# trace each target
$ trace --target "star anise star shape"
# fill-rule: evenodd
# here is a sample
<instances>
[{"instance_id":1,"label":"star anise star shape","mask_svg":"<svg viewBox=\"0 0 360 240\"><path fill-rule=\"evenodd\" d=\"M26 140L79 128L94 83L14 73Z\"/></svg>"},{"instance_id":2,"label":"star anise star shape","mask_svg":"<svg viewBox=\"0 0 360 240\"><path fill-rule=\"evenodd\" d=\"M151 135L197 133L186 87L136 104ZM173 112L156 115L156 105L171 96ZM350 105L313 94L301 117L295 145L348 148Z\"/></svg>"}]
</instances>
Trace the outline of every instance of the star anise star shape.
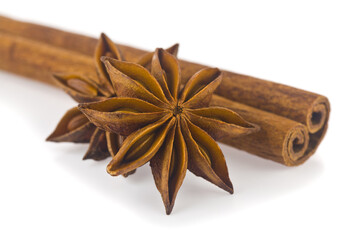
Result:
<instances>
[{"instance_id":1,"label":"star anise star shape","mask_svg":"<svg viewBox=\"0 0 360 240\"><path fill-rule=\"evenodd\" d=\"M113 176L126 174L149 162L152 170L156 186L161 194L167 214L170 214L173 208L176 196L185 176L187 168L196 175L202 177L228 192L233 194L233 186L229 178L227 166L222 151L213 138L221 136L238 136L256 131L257 127L247 122L235 112L221 107L209 107L212 94L221 82L221 72L215 68L205 68L194 74L180 92L180 83L181 77L179 64L176 58L164 50L157 49L152 59L151 72L137 64L106 57L102 59L112 82L117 97L94 103L79 104L79 109L98 127L104 130L121 135L127 136L117 153L107 167L108 173Z\"/></svg>"},{"instance_id":2,"label":"star anise star shape","mask_svg":"<svg viewBox=\"0 0 360 240\"><path fill-rule=\"evenodd\" d=\"M122 137L116 134L106 132L98 128L94 125L81 113L76 106L66 112L51 135L47 139L48 141L59 142L91 143L83 159L88 159L101 160L116 154L122 141ZM125 59L115 44L105 34L101 34L94 55L94 61L97 73L97 79L91 79L88 77L75 74L55 74L54 79L58 85L78 103L94 102L106 99L115 96L115 92L103 62L101 60L101 56L106 56L121 60ZM145 67L149 67L154 52L143 55L137 62ZM176 55L178 50L178 43L166 50Z\"/></svg>"}]
</instances>

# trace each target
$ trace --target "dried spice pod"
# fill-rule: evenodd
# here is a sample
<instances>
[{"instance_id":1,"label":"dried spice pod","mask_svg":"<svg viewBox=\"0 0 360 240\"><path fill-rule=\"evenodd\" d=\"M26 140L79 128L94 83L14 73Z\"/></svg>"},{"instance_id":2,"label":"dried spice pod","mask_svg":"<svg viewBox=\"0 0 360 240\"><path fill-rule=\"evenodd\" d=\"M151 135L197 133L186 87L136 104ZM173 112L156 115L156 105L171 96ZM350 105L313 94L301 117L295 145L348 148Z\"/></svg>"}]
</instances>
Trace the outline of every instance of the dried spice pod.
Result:
<instances>
[{"instance_id":1,"label":"dried spice pod","mask_svg":"<svg viewBox=\"0 0 360 240\"><path fill-rule=\"evenodd\" d=\"M250 133L251 129L254 125L245 120L240 116L234 112L228 110L222 107L208 107L206 108L200 108L192 110L188 110L186 114L188 119L194 123L198 126L205 130L216 140L221 141L224 137L229 138L234 138L247 133ZM212 103L218 103L218 98L216 95L213 99ZM245 128L235 128L240 125L241 126L248 126ZM221 134L222 132L226 132L226 135ZM217 131L218 129L222 129L222 131ZM231 105L228 106L231 108Z\"/></svg>"},{"instance_id":2,"label":"dried spice pod","mask_svg":"<svg viewBox=\"0 0 360 240\"><path fill-rule=\"evenodd\" d=\"M168 112L152 104L137 98L126 98L128 97L118 98L114 97L106 101L102 101L93 103L85 109L82 110L85 115L93 119L93 123L97 126L102 128L107 131L116 133L123 136L127 136L136 130L151 122L154 122L165 116ZM106 120L107 124L105 127L102 123Z\"/></svg>"},{"instance_id":3,"label":"dried spice pod","mask_svg":"<svg viewBox=\"0 0 360 240\"><path fill-rule=\"evenodd\" d=\"M96 48L95 49L94 58L97 74L98 72L98 77L97 79L100 86L100 89L102 89L107 93L103 94L108 97L113 96L114 96L114 91L110 80L105 67L101 60L102 55L103 56L108 56L117 59L124 59L121 54L116 45L103 33L102 33L98 41Z\"/></svg>"},{"instance_id":4,"label":"dried spice pod","mask_svg":"<svg viewBox=\"0 0 360 240\"><path fill-rule=\"evenodd\" d=\"M103 32L100 36L95 52L94 57L97 76L98 77L93 79L74 74L54 74L55 83L59 86L75 100L80 103L89 102L94 102L103 100L109 97L114 97L115 91L104 64L100 59L104 56L111 57L111 59L122 59L121 54L114 43ZM110 155L115 156L118 142L114 142L115 138L108 134L103 130L96 128L92 135L91 135L89 148L82 159L87 159L102 160L110 156ZM122 121L132 121L131 113L127 113L126 107L127 101L121 106L117 103L113 101L111 105L103 106L107 111L113 110L112 114L105 114L104 117L108 119L122 119ZM71 136L75 137L78 135L73 135L63 132L64 136L59 136L52 134L46 139L49 141L61 141L61 139L72 142L78 142L78 138L71 139ZM141 61L145 65L149 65L149 62L154 54L149 52ZM84 124L92 125L81 113L74 120L83 120ZM170 50L171 52L176 54L178 46L176 43ZM145 114L140 121L144 122L149 120L149 114ZM158 113L153 113L152 118L158 117ZM140 109L144 107L138 102ZM130 175L132 173L126 173L124 176ZM129 129L124 129L124 132L129 131ZM57 127L55 133L59 132ZM70 123L75 122L73 119ZM68 138L61 138L65 136Z\"/></svg>"},{"instance_id":5,"label":"dried spice pod","mask_svg":"<svg viewBox=\"0 0 360 240\"><path fill-rule=\"evenodd\" d=\"M54 74L53 76L56 84L66 92L70 96L77 102L88 102L104 100L106 98L103 91L97 84L97 83L90 79L85 77L73 74Z\"/></svg>"},{"instance_id":6,"label":"dried spice pod","mask_svg":"<svg viewBox=\"0 0 360 240\"><path fill-rule=\"evenodd\" d=\"M118 153L118 152L122 144L126 137L122 136L121 135L109 132L106 132L107 146L107 148L112 158L113 157ZM137 171L135 170L134 170L122 175L124 176L122 177L127 177L130 175L135 173Z\"/></svg>"},{"instance_id":7,"label":"dried spice pod","mask_svg":"<svg viewBox=\"0 0 360 240\"><path fill-rule=\"evenodd\" d=\"M155 183L157 188L161 194L167 213L170 213L172 208L174 207L176 196L182 184L185 177L188 163L188 153L185 141L179 125L175 126L177 127L173 127L165 140L163 145L156 155L152 159L150 164L154 178Z\"/></svg>"},{"instance_id":8,"label":"dried spice pod","mask_svg":"<svg viewBox=\"0 0 360 240\"><path fill-rule=\"evenodd\" d=\"M288 118L305 125L310 134L310 143L305 154L309 156L314 153L325 135L327 129L330 111L330 104L328 99L324 96L284 85L252 77L227 71L223 71L223 79L222 83L217 90L216 94L240 103L244 104ZM96 45L96 39L51 28L39 25L18 21L0 16L0 31L2 31L49 44L86 55L92 55L93 50ZM185 82L196 72L206 66L190 62L180 60L180 64L183 78L182 81ZM147 53L145 51L127 46L117 44L128 61L136 61Z\"/></svg>"},{"instance_id":9,"label":"dried spice pod","mask_svg":"<svg viewBox=\"0 0 360 240\"><path fill-rule=\"evenodd\" d=\"M102 160L110 156L110 153L108 149L107 141L106 136L106 132L98 128L96 128L90 139L90 144L87 151L83 157L83 160L89 159L98 160Z\"/></svg>"},{"instance_id":10,"label":"dried spice pod","mask_svg":"<svg viewBox=\"0 0 360 240\"><path fill-rule=\"evenodd\" d=\"M137 61L138 64L142 66L143 66L149 70L151 70L151 66L153 55L154 57L154 52L150 52L148 53L144 53ZM174 45L166 49L166 53L167 52L175 56L177 56L179 48L179 44L174 44Z\"/></svg>"},{"instance_id":11,"label":"dried spice pod","mask_svg":"<svg viewBox=\"0 0 360 240\"><path fill-rule=\"evenodd\" d=\"M121 57L121 56L115 45L105 34L101 34L99 42L95 50L95 62L97 77L93 80L89 78L73 74L61 75L58 74L53 76L56 83L59 86L75 100L80 103L85 102L94 102L105 99L113 95L114 91L108 75L103 64L100 60L102 55L107 55L115 57ZM87 159L102 160L110 156L110 153L108 149L107 138L106 132L93 126L94 130L91 136L89 147L83 158L84 160ZM84 115L80 114L74 119L78 121L71 120L70 123L84 122L84 124L91 124ZM49 141L59 140L59 137L55 138L51 137L55 134L51 134L47 139ZM76 139L67 138L68 141L76 142Z\"/></svg>"},{"instance_id":12,"label":"dried spice pod","mask_svg":"<svg viewBox=\"0 0 360 240\"><path fill-rule=\"evenodd\" d=\"M210 103L212 94L221 82L221 73L218 69L206 68L194 74L180 92L180 80L181 76L177 59L173 55L162 49L157 49L152 59L151 70L152 74L146 69L140 65L108 58L103 58L106 68L118 97L94 103L84 103L79 105L79 109L95 124L100 128L118 134L127 136L107 168L108 173L114 176L128 174L149 161L156 185L163 199L167 215L171 212L174 205L176 195L183 181L187 169L230 193L233 193L233 187L229 177L223 153L213 138L205 131L193 123L187 116L188 111L192 111L191 115L197 115L196 110L200 108L205 112L218 112L213 108L206 109ZM205 126L215 123L221 128L210 128L212 133L223 136L231 135L234 129L240 135L256 132L259 128L245 121L235 112L222 108L222 113L227 113L228 117L225 121L209 113L206 118L198 115L199 122Z\"/></svg>"},{"instance_id":13,"label":"dried spice pod","mask_svg":"<svg viewBox=\"0 0 360 240\"><path fill-rule=\"evenodd\" d=\"M86 143L90 142L91 137L94 132L96 128L93 124L89 122L87 118L75 107L67 111L58 124L54 131L47 139L56 142L67 142Z\"/></svg>"},{"instance_id":14,"label":"dried spice pod","mask_svg":"<svg viewBox=\"0 0 360 240\"><path fill-rule=\"evenodd\" d=\"M118 134L115 134L110 132L106 132L107 142L108 149L112 157L114 157L119 150L121 145L123 142L125 138L125 137Z\"/></svg>"}]
</instances>

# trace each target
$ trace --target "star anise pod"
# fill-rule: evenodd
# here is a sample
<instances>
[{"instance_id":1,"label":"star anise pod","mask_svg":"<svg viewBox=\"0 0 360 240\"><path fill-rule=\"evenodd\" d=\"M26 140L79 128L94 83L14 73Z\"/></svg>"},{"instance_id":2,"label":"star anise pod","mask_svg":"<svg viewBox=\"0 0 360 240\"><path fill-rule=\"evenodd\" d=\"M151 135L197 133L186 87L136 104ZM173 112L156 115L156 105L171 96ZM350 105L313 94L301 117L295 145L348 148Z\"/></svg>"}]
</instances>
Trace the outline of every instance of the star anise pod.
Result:
<instances>
[{"instance_id":1,"label":"star anise pod","mask_svg":"<svg viewBox=\"0 0 360 240\"><path fill-rule=\"evenodd\" d=\"M76 106L66 112L54 131L47 139L48 141L61 142L90 143L89 147L83 159L89 159L100 160L104 159L110 155L115 156L122 141L122 137L116 134L106 132L98 128L94 125L79 111ZM103 62L99 59L103 56L107 56L120 60L124 60L118 48L105 34L101 34L99 41L95 50L94 59L98 77L97 79L92 79L74 74L58 75L54 75L55 82L78 103L94 102L115 96L114 90ZM144 55L139 61L139 64L148 67L151 62L153 52ZM169 52L176 55L178 48L178 44L176 44L168 49Z\"/></svg>"},{"instance_id":2,"label":"star anise pod","mask_svg":"<svg viewBox=\"0 0 360 240\"><path fill-rule=\"evenodd\" d=\"M209 107L211 96L220 83L221 79L221 72L215 68L209 68L203 69L193 75L180 92L180 81L181 77L179 64L176 58L162 49L157 49L152 59L151 72L137 64L110 58L103 58L106 68L114 87L115 92L118 97L94 103L79 104L79 108L95 125L104 130L121 135L127 136L117 153L107 167L108 173L114 176L125 174L130 172L150 161L150 164L156 185L163 199L167 215L172 211L177 193L183 181L187 168L196 175L202 177L228 192L233 194L233 187L229 177L227 168L223 153L213 138L219 138L223 136L238 136L242 134L249 134L259 129L255 126L249 123L233 111L220 107Z\"/></svg>"}]
</instances>

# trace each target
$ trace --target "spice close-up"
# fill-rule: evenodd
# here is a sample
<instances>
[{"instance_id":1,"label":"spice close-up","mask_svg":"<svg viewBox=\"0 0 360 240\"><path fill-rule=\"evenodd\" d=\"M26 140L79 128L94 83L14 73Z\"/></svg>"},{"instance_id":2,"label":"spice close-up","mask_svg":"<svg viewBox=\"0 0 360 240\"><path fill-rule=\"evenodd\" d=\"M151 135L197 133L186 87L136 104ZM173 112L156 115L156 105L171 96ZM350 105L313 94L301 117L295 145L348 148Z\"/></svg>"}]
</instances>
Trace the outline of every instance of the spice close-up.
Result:
<instances>
[{"instance_id":1,"label":"spice close-up","mask_svg":"<svg viewBox=\"0 0 360 240\"><path fill-rule=\"evenodd\" d=\"M118 225L129 226L130 222L138 221L148 231L169 233L163 226L190 229L194 236L201 237L195 229L196 225L208 224L219 231L230 226L232 233L238 226L249 226L241 236L247 239L254 234L263 240L265 232L255 232L253 226L267 226L284 223L288 233L312 214L305 225L311 228L311 223L325 221L323 212L333 206L332 213L343 216L334 203L340 201L340 195L349 200L348 208L357 211L353 203L360 197L345 188L358 181L353 173L359 163L351 163L355 131L352 122L358 117L350 115L350 123L344 120L351 103L356 101L355 87L350 86L353 62L344 63L337 60L353 57L356 51L342 51L335 47L336 40L322 41L334 35L330 28L318 27L310 22L298 22L299 11L293 16L281 12L289 21L271 16L269 24L256 18L248 12L242 16L235 14L235 9L226 8L231 14L219 13L224 17L215 19L206 13L189 10L193 16L179 18L181 12L164 12L161 5L143 4L141 10L132 3L126 3L116 18L115 10L120 7L114 3L113 9L100 5L98 14L84 13L84 21L74 21L71 9L66 22L23 19L15 14L0 13L0 67L2 122L4 136L13 144L1 142L5 152L2 182L12 179L9 169L16 170L14 179L2 187L6 196L3 203L5 216L28 217L32 215L49 216L46 209L73 217L65 226L78 220L83 227L90 222L108 222L111 229L116 225L116 219L120 218ZM101 223L99 228L90 230L100 233L99 238L112 235ZM228 18L240 20L251 18L248 23L241 22L239 32ZM35 193L23 207L16 199L26 199L22 192ZM355 42L354 34L343 27L334 27ZM200 15L213 24L201 24ZM352 137L341 136L349 133L345 125L352 131ZM346 95L341 88L346 85L350 89ZM37 122L34 128L22 122ZM66 222L67 217L60 217L55 222ZM260 78L238 73L247 71ZM312 21L318 22L316 14L309 16ZM167 218L159 206L159 202L163 204ZM329 11L324 18L333 21ZM19 112L19 117L11 117L13 111ZM269 17L270 13L264 9L260 11ZM218 8L210 3L211 10ZM9 156L22 148L17 155ZM57 209L47 204L59 205ZM46 225L43 220L34 220Z\"/></svg>"},{"instance_id":2,"label":"spice close-up","mask_svg":"<svg viewBox=\"0 0 360 240\"><path fill-rule=\"evenodd\" d=\"M170 52L177 54L179 45L175 45L167 51L160 49L151 54L116 45L104 34L97 40L37 25L21 22L3 17L1 27L4 32L1 36L2 41L10 45L1 45L5 56L2 67L7 70L51 83L55 82L77 102L82 103L95 102L88 105L84 104L69 110L61 120L54 132L48 137L48 141L65 142L89 143L89 149L83 158L104 159L111 155L113 159L108 166L108 172L112 175L128 175L147 162L151 163L156 184L162 194L167 213L171 212L173 201L187 169L232 193L232 185L229 179L224 158L214 139L265 158L290 166L299 165L308 159L315 151L325 134L330 110L330 106L326 97L275 83L229 72L222 72L213 68L206 68L200 65L177 60ZM38 66L31 68L24 66L24 59L33 57L27 51L34 51L37 55ZM46 37L50 30L54 35L49 41ZM83 50L76 47L77 42L82 42L82 48L88 48ZM240 115L251 121L255 124L247 123ZM172 177L171 168L178 167ZM166 181L166 191L164 189L162 181ZM37 76L41 71L43 76ZM185 84L182 90L180 84ZM249 134L249 138L242 135Z\"/></svg>"}]
</instances>

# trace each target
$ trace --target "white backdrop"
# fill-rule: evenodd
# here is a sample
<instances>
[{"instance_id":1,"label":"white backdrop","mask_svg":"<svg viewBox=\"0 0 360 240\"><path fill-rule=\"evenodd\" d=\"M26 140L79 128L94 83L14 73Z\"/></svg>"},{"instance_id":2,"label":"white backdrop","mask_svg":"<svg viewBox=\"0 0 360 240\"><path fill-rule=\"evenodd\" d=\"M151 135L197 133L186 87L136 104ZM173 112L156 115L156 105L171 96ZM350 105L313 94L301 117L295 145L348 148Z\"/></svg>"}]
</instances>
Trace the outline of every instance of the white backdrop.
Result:
<instances>
[{"instance_id":1,"label":"white backdrop","mask_svg":"<svg viewBox=\"0 0 360 240\"><path fill-rule=\"evenodd\" d=\"M0 239L79 239L141 238L174 239L196 238L277 239L359 239L360 207L359 185L360 181L359 132L360 18L358 1L252 1L246 2L236 1L182 1L177 3L169 1L95 1L91 3L87 1L8 1L2 0L0 14L97 37L100 32L105 32L115 41L150 50L156 47L167 47L176 42L180 43L179 57L185 59L286 84L325 95L330 99L332 109L329 130L323 142L314 156L302 166L289 168L222 145L235 191L235 195L230 195L205 181L189 173L178 195L174 210L170 216L165 215L160 195L156 190L148 165L144 166L134 175L126 179L110 177L105 170L107 161L98 162L80 160L87 147L82 145L48 143L43 141L53 129L64 112L75 104L65 93L52 87L1 71L0 76L0 147L1 152L0 169Z\"/></svg>"}]
</instances>

